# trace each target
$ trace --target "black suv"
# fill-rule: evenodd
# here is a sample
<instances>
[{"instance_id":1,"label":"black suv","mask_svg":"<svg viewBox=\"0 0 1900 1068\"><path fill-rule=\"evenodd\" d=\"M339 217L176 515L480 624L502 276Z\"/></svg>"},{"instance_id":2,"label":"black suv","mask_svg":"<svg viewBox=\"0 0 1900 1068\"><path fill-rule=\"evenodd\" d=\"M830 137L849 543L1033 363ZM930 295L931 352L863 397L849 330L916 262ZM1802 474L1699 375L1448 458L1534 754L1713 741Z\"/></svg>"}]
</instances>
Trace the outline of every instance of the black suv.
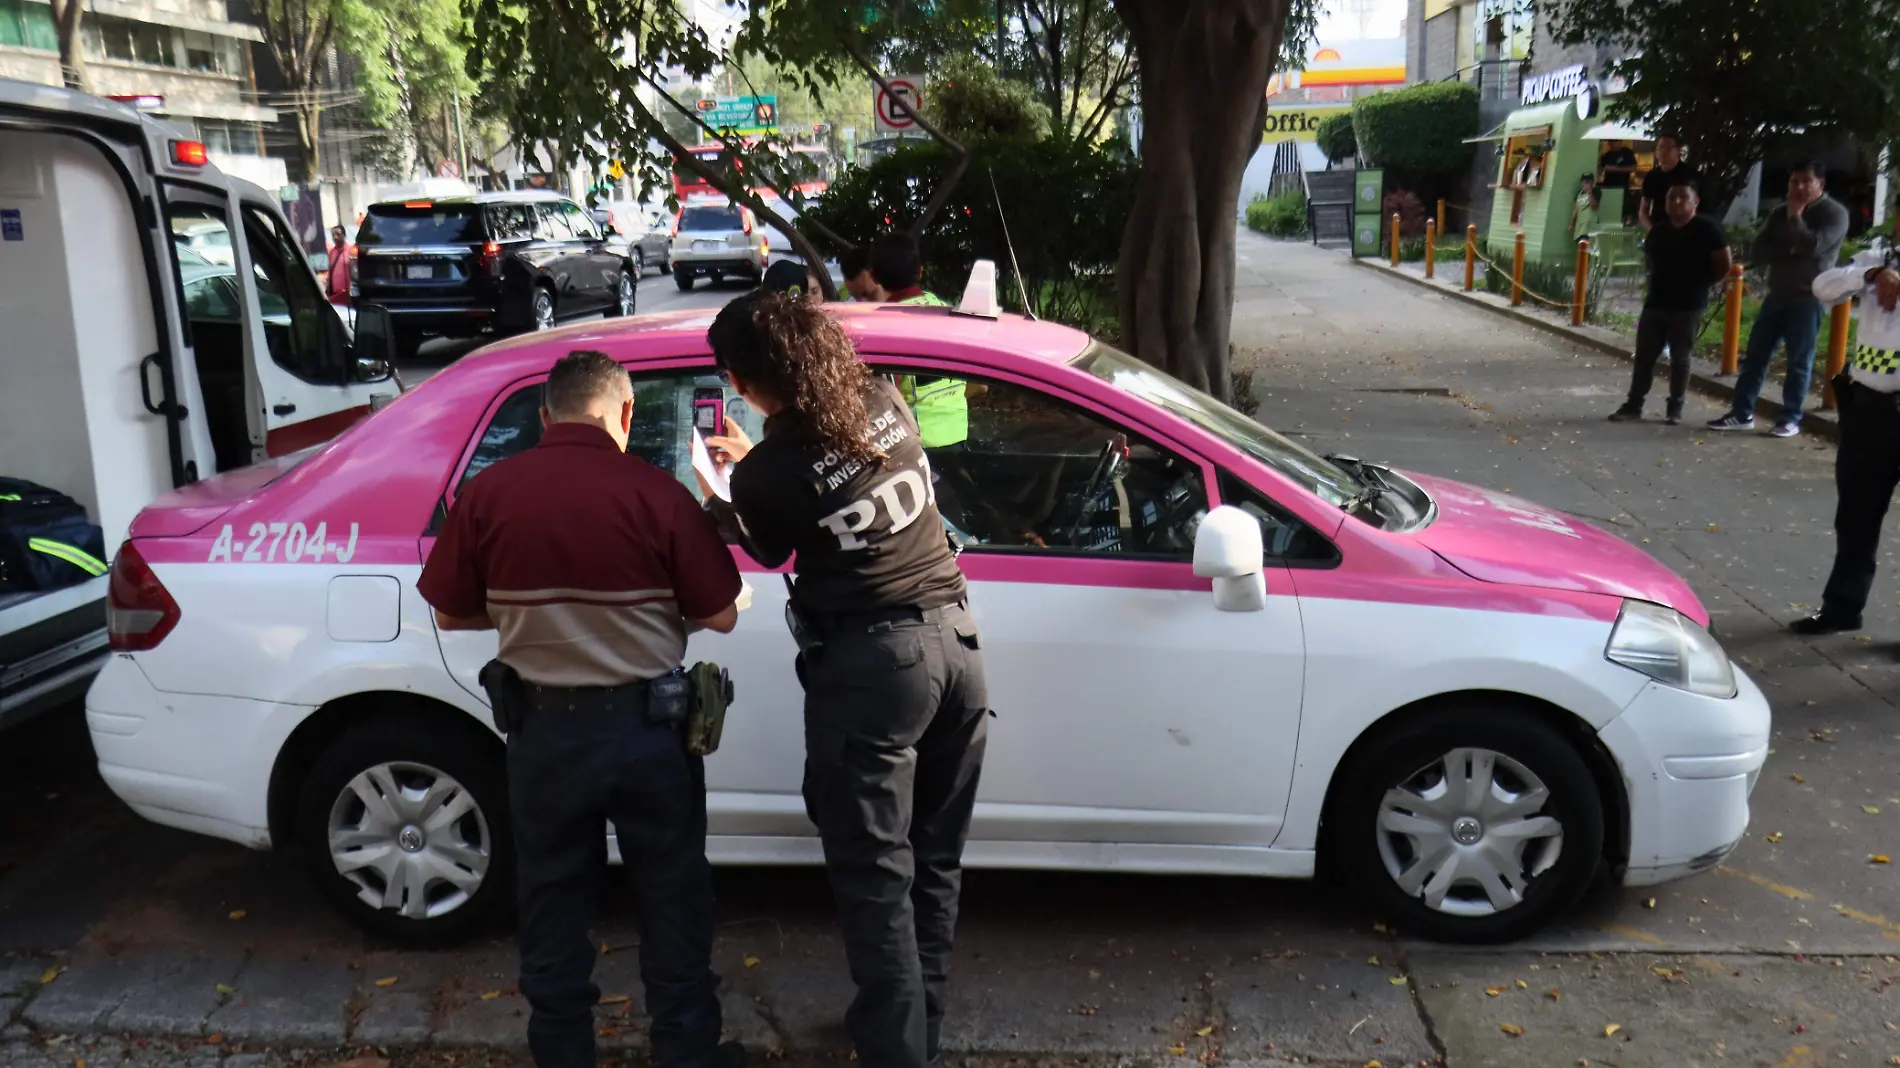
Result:
<instances>
[{"instance_id":1,"label":"black suv","mask_svg":"<svg viewBox=\"0 0 1900 1068\"><path fill-rule=\"evenodd\" d=\"M601 229L576 203L555 193L522 191L384 202L370 206L356 236L357 254L352 267L356 303L387 307L401 355L410 355L428 336L469 337L549 328L562 319L605 312L609 317L634 315L637 275L630 260L609 245Z\"/></svg>"}]
</instances>

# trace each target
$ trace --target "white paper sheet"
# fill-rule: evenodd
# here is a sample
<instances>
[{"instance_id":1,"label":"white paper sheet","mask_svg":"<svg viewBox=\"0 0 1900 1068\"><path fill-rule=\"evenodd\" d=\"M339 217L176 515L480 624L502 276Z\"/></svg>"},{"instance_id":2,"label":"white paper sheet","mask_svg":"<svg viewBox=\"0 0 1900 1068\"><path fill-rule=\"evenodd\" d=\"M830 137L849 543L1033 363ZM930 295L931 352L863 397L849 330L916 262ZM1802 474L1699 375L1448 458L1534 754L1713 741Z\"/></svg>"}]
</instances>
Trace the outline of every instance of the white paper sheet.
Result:
<instances>
[{"instance_id":1,"label":"white paper sheet","mask_svg":"<svg viewBox=\"0 0 1900 1068\"><path fill-rule=\"evenodd\" d=\"M694 426L692 442L692 465L694 470L703 477L714 493L721 500L730 503L731 499L730 483L727 471L715 463L698 428Z\"/></svg>"}]
</instances>

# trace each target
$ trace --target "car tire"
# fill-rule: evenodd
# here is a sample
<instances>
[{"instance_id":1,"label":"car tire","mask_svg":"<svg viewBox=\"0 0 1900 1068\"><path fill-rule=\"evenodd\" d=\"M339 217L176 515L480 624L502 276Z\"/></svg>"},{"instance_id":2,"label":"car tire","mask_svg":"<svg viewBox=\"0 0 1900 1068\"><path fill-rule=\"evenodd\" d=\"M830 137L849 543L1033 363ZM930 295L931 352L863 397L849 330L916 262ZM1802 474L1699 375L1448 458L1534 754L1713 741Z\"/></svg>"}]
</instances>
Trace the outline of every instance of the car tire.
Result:
<instances>
[{"instance_id":1,"label":"car tire","mask_svg":"<svg viewBox=\"0 0 1900 1068\"><path fill-rule=\"evenodd\" d=\"M667 275L672 274L674 270L669 260L664 257L659 260L658 268L660 275Z\"/></svg>"},{"instance_id":2,"label":"car tire","mask_svg":"<svg viewBox=\"0 0 1900 1068\"><path fill-rule=\"evenodd\" d=\"M724 273L715 271L709 273L709 280L712 285L716 287L722 284L724 280Z\"/></svg>"},{"instance_id":3,"label":"car tire","mask_svg":"<svg viewBox=\"0 0 1900 1068\"><path fill-rule=\"evenodd\" d=\"M554 294L548 286L536 285L531 292L529 329L531 332L551 329L557 321L557 307Z\"/></svg>"},{"instance_id":4,"label":"car tire","mask_svg":"<svg viewBox=\"0 0 1900 1068\"><path fill-rule=\"evenodd\" d=\"M646 266L644 257L644 253L636 248L634 251L632 261L632 269L636 280L644 277Z\"/></svg>"},{"instance_id":5,"label":"car tire","mask_svg":"<svg viewBox=\"0 0 1900 1068\"><path fill-rule=\"evenodd\" d=\"M1335 873L1377 913L1408 935L1455 943L1506 943L1531 934L1573 906L1594 880L1602 863L1606 809L1599 785L1572 739L1521 707L1499 702L1474 702L1431 710L1367 740L1342 765L1327 816L1324 845Z\"/></svg>"},{"instance_id":6,"label":"car tire","mask_svg":"<svg viewBox=\"0 0 1900 1068\"><path fill-rule=\"evenodd\" d=\"M675 282L679 291L684 292L691 291L694 285L694 275L687 269L676 269L674 273Z\"/></svg>"},{"instance_id":7,"label":"car tire","mask_svg":"<svg viewBox=\"0 0 1900 1068\"><path fill-rule=\"evenodd\" d=\"M630 317L636 313L637 305L637 288L638 270L637 266L631 271L623 267L616 280L614 301L605 313L606 318Z\"/></svg>"},{"instance_id":8,"label":"car tire","mask_svg":"<svg viewBox=\"0 0 1900 1068\"><path fill-rule=\"evenodd\" d=\"M319 757L302 783L297 806L297 836L308 872L328 901L363 931L407 945L442 946L462 941L492 926L511 909L515 890L514 852L504 760L499 746L486 745L473 729L455 730L421 718L399 717L370 721L347 732ZM343 856L368 857L380 845L392 864L363 863L345 873ZM371 899L391 900L392 874L403 882L397 889L408 909L381 907ZM363 801L364 791L390 803L380 816ZM464 874L459 883L440 876L452 868ZM441 826L430 826L431 817L445 820Z\"/></svg>"}]
</instances>

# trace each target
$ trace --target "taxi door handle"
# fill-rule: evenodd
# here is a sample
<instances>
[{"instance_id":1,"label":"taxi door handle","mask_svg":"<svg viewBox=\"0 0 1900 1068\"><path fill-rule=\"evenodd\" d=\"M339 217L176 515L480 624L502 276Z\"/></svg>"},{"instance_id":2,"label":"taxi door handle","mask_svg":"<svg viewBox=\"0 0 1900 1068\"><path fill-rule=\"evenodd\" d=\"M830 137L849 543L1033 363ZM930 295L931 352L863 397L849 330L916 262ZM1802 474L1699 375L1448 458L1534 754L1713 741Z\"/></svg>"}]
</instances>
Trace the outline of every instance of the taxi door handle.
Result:
<instances>
[{"instance_id":1,"label":"taxi door handle","mask_svg":"<svg viewBox=\"0 0 1900 1068\"><path fill-rule=\"evenodd\" d=\"M296 411L296 405L292 403L278 403L273 406L272 410L275 415L282 416L286 416Z\"/></svg>"}]
</instances>

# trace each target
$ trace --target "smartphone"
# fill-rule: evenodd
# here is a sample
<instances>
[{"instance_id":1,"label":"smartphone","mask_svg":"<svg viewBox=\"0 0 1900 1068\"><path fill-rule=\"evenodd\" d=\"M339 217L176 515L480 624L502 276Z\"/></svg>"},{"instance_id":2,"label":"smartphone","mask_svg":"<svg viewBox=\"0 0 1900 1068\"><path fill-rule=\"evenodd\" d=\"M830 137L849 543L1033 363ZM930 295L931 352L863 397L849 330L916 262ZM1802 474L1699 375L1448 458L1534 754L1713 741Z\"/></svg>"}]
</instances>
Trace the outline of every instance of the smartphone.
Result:
<instances>
[{"instance_id":1,"label":"smartphone","mask_svg":"<svg viewBox=\"0 0 1900 1068\"><path fill-rule=\"evenodd\" d=\"M725 390L715 387L704 387L694 389L693 402L693 415L694 425L703 436L722 435L725 431Z\"/></svg>"}]
</instances>

